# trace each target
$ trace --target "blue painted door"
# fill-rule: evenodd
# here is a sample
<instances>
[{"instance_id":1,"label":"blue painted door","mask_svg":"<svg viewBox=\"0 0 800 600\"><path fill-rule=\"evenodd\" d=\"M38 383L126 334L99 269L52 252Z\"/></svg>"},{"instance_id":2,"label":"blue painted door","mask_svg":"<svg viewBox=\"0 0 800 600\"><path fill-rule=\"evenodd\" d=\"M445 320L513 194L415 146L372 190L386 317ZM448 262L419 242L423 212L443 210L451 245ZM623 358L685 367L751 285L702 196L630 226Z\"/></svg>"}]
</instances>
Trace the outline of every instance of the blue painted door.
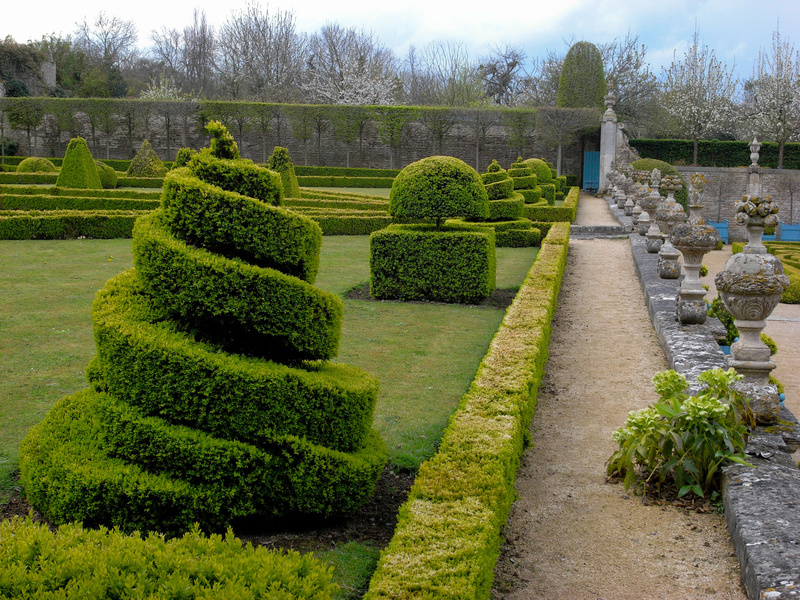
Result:
<instances>
[{"instance_id":1,"label":"blue painted door","mask_svg":"<svg viewBox=\"0 0 800 600\"><path fill-rule=\"evenodd\" d=\"M584 153L583 180L583 189L591 192L595 192L599 189L600 169L600 151L588 151Z\"/></svg>"}]
</instances>

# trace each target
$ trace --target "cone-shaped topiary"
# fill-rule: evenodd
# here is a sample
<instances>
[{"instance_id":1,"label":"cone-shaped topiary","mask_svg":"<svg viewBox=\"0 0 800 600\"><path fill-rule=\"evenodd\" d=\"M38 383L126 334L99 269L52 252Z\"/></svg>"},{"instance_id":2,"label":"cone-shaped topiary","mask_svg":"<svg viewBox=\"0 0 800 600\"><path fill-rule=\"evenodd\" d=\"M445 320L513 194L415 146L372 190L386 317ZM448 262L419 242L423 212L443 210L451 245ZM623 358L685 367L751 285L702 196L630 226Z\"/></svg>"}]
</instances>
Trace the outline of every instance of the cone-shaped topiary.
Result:
<instances>
[{"instance_id":1,"label":"cone-shaped topiary","mask_svg":"<svg viewBox=\"0 0 800 600\"><path fill-rule=\"evenodd\" d=\"M116 172L113 168L99 160L94 160L95 164L97 168L102 187L105 189L112 189L116 188L118 179Z\"/></svg>"},{"instance_id":2,"label":"cone-shaped topiary","mask_svg":"<svg viewBox=\"0 0 800 600\"><path fill-rule=\"evenodd\" d=\"M293 163L286 148L278 146L276 146L273 151L267 162L267 168L279 173L283 184L284 194L286 198L300 198L300 190Z\"/></svg>"},{"instance_id":3,"label":"cone-shaped topiary","mask_svg":"<svg viewBox=\"0 0 800 600\"><path fill-rule=\"evenodd\" d=\"M158 158L149 141L145 140L129 166L127 171L127 175L133 177L153 177L155 178L162 177L166 174L167 170L162 161Z\"/></svg>"},{"instance_id":4,"label":"cone-shaped topiary","mask_svg":"<svg viewBox=\"0 0 800 600\"><path fill-rule=\"evenodd\" d=\"M56 184L59 187L86 189L102 189L100 178L94 161L85 140L80 137L70 139Z\"/></svg>"},{"instance_id":5,"label":"cone-shaped topiary","mask_svg":"<svg viewBox=\"0 0 800 600\"><path fill-rule=\"evenodd\" d=\"M433 156L412 163L403 169L396 177L391 188L389 213L393 216L406 220L432 219L439 229L444 219L461 216L467 218L488 218L488 196L478 173L463 161L453 157Z\"/></svg>"},{"instance_id":6,"label":"cone-shaped topiary","mask_svg":"<svg viewBox=\"0 0 800 600\"><path fill-rule=\"evenodd\" d=\"M316 222L277 206L281 192L280 175L242 159L218 159L208 148L165 177L161 208L136 222L133 242L135 267L108 281L92 305L97 356L88 369L92 388L61 400L25 439L19 467L29 501L55 523L79 520L88 526L104 525L133 530L179 534L198 522L205 530L224 530L234 518L299 514L323 517L353 513L371 497L387 457L382 441L370 426L378 391L375 379L358 368L324 362L337 354L343 305L339 297L313 287L322 235Z\"/></svg>"},{"instance_id":7,"label":"cone-shaped topiary","mask_svg":"<svg viewBox=\"0 0 800 600\"><path fill-rule=\"evenodd\" d=\"M16 168L16 172L21 173L39 172L42 173L52 173L57 172L57 169L51 161L45 158L34 157L30 157L21 161Z\"/></svg>"}]
</instances>

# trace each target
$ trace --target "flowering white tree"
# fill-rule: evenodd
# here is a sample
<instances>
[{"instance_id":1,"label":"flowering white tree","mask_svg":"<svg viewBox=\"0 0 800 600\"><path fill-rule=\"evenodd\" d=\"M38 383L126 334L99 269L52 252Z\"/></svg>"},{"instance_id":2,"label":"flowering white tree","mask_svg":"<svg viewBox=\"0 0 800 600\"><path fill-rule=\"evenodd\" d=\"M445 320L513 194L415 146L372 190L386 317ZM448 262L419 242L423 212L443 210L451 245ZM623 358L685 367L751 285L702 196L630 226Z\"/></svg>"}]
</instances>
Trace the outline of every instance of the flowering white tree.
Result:
<instances>
[{"instance_id":1,"label":"flowering white tree","mask_svg":"<svg viewBox=\"0 0 800 600\"><path fill-rule=\"evenodd\" d=\"M754 66L753 77L748 86L745 104L746 111L752 122L754 133L767 140L772 140L779 144L778 168L783 168L784 147L786 142L800 138L800 59L792 44L781 40L780 34L777 30L773 35L772 50L770 54L762 50Z\"/></svg>"},{"instance_id":2,"label":"flowering white tree","mask_svg":"<svg viewBox=\"0 0 800 600\"><path fill-rule=\"evenodd\" d=\"M668 70L664 72L662 81L663 93L663 106L674 120L679 132L694 141L693 164L697 164L698 141L708 132L724 127L729 121L733 113L734 100L739 82L732 76L733 68L729 68L717 59L714 52L700 42L698 33L695 31L692 44L687 50L682 60L678 60L676 54Z\"/></svg>"}]
</instances>

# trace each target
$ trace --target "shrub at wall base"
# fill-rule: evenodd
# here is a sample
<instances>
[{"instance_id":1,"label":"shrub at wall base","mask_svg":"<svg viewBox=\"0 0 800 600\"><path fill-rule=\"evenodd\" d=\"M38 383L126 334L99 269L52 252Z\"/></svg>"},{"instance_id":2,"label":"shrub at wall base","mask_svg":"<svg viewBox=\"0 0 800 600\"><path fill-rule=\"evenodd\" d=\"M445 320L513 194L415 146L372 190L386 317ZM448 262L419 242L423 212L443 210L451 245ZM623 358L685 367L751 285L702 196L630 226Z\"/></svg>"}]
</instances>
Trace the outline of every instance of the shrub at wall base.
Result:
<instances>
[{"instance_id":1,"label":"shrub at wall base","mask_svg":"<svg viewBox=\"0 0 800 600\"><path fill-rule=\"evenodd\" d=\"M56 186L60 187L86 189L102 189L102 184L93 158L84 139L78 136L70 140L65 155L60 172L56 181Z\"/></svg>"},{"instance_id":2,"label":"shrub at wall base","mask_svg":"<svg viewBox=\"0 0 800 600\"><path fill-rule=\"evenodd\" d=\"M487 228L466 229L442 227L446 219L456 217L486 219L489 214L487 193L478 173L461 160L450 157L434 156L413 163L401 171L395 179L390 196L390 213L393 217L408 221L428 221L422 224L393 225L372 234L370 247L371 293L376 298L388 299L475 303L487 298L495 288L495 232Z\"/></svg>"},{"instance_id":3,"label":"shrub at wall base","mask_svg":"<svg viewBox=\"0 0 800 600\"><path fill-rule=\"evenodd\" d=\"M87 369L92 387L59 401L42 423L32 428L21 449L20 469L28 500L53 522L81 521L86 525L176 534L189 530L196 523L209 532L222 530L238 517L301 515L325 517L351 514L370 498L387 459L383 442L371 426L377 391L376 379L357 368L326 362L337 354L343 305L339 297L314 287L321 241L320 228L310 219L282 208L280 175L242 159L223 159L205 150L165 178L161 208L138 220L133 231L134 268L108 281L92 305L97 356Z\"/></svg>"}]
</instances>

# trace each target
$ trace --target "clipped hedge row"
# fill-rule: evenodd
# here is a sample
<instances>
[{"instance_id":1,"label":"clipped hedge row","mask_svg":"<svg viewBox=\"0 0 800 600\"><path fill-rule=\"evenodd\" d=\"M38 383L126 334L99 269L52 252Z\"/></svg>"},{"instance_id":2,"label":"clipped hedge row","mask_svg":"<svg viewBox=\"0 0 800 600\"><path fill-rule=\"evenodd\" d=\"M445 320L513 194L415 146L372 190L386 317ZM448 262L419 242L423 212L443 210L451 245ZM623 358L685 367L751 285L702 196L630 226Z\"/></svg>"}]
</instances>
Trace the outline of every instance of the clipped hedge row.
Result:
<instances>
[{"instance_id":1,"label":"clipped hedge row","mask_svg":"<svg viewBox=\"0 0 800 600\"><path fill-rule=\"evenodd\" d=\"M395 177L354 177L332 176L317 176L307 175L303 176L297 175L298 184L303 187L339 187L362 188L391 188Z\"/></svg>"},{"instance_id":2,"label":"clipped hedge row","mask_svg":"<svg viewBox=\"0 0 800 600\"><path fill-rule=\"evenodd\" d=\"M495 233L495 243L496 247L527 247L539 245L542 238L541 232L538 228L534 228L531 221L523 217L520 217L505 221L477 222L468 222L457 220L447 220L447 227L454 227L466 228L475 227L485 227L493 229Z\"/></svg>"},{"instance_id":3,"label":"clipped hedge row","mask_svg":"<svg viewBox=\"0 0 800 600\"><path fill-rule=\"evenodd\" d=\"M109 422L114 420L103 403L114 401L101 391L85 390L60 400L41 423L33 427L21 445L20 472L29 501L57 524L79 519L90 528L111 522L124 531L158 531L169 536L183 533L198 524L206 531L222 531L234 517L251 515L254 509L269 514L303 513L327 517L351 512L371 496L377 476L384 466L385 449L378 434L370 434L362 451L351 454L333 451L292 436L276 439L272 448L262 450L246 444L226 442L189 429L168 424L157 418L141 419L129 408L116 425L126 430L107 431ZM203 469L192 483L174 476L201 460ZM244 490L250 476L258 477L267 484ZM155 474L142 469L139 464L159 467ZM230 478L239 478L240 486L225 487ZM130 437L138 442L136 449L125 445ZM246 473L257 464L262 473Z\"/></svg>"},{"instance_id":4,"label":"clipped hedge row","mask_svg":"<svg viewBox=\"0 0 800 600\"><path fill-rule=\"evenodd\" d=\"M269 268L263 268L214 254L202 248L196 248L174 237L165 223L163 210L159 210L139 220L135 225L133 247L134 263L155 303L190 327L196 327L231 350L266 357L285 357L294 360L325 360L335 356L338 349L343 304L338 296L318 289L299 279ZM273 298L273 303L265 303L263 298Z\"/></svg>"},{"instance_id":5,"label":"clipped hedge row","mask_svg":"<svg viewBox=\"0 0 800 600\"><path fill-rule=\"evenodd\" d=\"M495 271L496 267L494 231L490 228L474 228L470 230L461 228L437 230L434 225L392 225L373 233L370 238L370 291L373 297L381 299L428 300L447 302L476 303L488 297L495 288Z\"/></svg>"},{"instance_id":6,"label":"clipped hedge row","mask_svg":"<svg viewBox=\"0 0 800 600\"><path fill-rule=\"evenodd\" d=\"M127 271L108 282L98 294L92 310L97 356L91 367L92 378L103 382L104 389L148 415L158 415L176 422L191 422L204 431L216 436L259 445L271 441L263 433L270 430L279 435L305 435L309 441L325 445L335 450L352 451L360 447L369 431L378 389L377 381L364 371L347 365L327 363L315 367L291 366L224 353L209 345L197 341L164 318L163 313L153 308L133 271Z\"/></svg>"},{"instance_id":7,"label":"clipped hedge row","mask_svg":"<svg viewBox=\"0 0 800 600\"><path fill-rule=\"evenodd\" d=\"M104 239L131 238L135 221L142 215L142 211L74 211L54 210L52 211L0 211L0 239L11 240L44 239L73 239L81 237Z\"/></svg>"},{"instance_id":8,"label":"clipped hedge row","mask_svg":"<svg viewBox=\"0 0 800 600\"><path fill-rule=\"evenodd\" d=\"M295 175L302 176L350 177L353 178L395 178L400 171L399 169L350 168L346 167L306 166L301 166L295 165Z\"/></svg>"},{"instance_id":9,"label":"clipped hedge row","mask_svg":"<svg viewBox=\"0 0 800 600\"><path fill-rule=\"evenodd\" d=\"M483 600L489 598L495 565L501 545L501 531L515 497L514 481L526 440L547 358L551 324L566 262L569 235L569 223L560 223L553 226L477 372L468 392L463 397L444 434L438 453L421 466L407 501L401 508L394 536L382 554L364 600L426 598Z\"/></svg>"},{"instance_id":10,"label":"clipped hedge row","mask_svg":"<svg viewBox=\"0 0 800 600\"><path fill-rule=\"evenodd\" d=\"M47 187L35 186L8 185L0 189L3 194L20 196L23 195L45 195L57 197L68 196L77 196L85 198L119 198L149 200L160 200L161 191L118 190L65 188L49 186Z\"/></svg>"},{"instance_id":11,"label":"clipped hedge row","mask_svg":"<svg viewBox=\"0 0 800 600\"><path fill-rule=\"evenodd\" d=\"M711 167L745 167L751 164L749 145L748 141L715 141L699 140L698 145L698 166ZM693 140L672 140L634 139L629 141L630 145L635 148L641 157L661 160L672 165L693 165ZM776 169L778 165L779 144L772 142L762 142L759 154L759 166ZM800 143L786 143L784 150L784 168L793 169L800 169Z\"/></svg>"},{"instance_id":12,"label":"clipped hedge row","mask_svg":"<svg viewBox=\"0 0 800 600\"><path fill-rule=\"evenodd\" d=\"M141 177L119 176L117 180L117 187L120 188L130 187L137 188L161 188L163 184L163 177Z\"/></svg>"},{"instance_id":13,"label":"clipped hedge row","mask_svg":"<svg viewBox=\"0 0 800 600\"><path fill-rule=\"evenodd\" d=\"M55 185L59 175L55 173L32 173L0 172L0 184L7 185Z\"/></svg>"},{"instance_id":14,"label":"clipped hedge row","mask_svg":"<svg viewBox=\"0 0 800 600\"><path fill-rule=\"evenodd\" d=\"M369 215L361 214L339 215L333 215L321 213L307 215L319 224L324 236L341 235L367 235L384 228L391 224L393 220L389 215Z\"/></svg>"},{"instance_id":15,"label":"clipped hedge row","mask_svg":"<svg viewBox=\"0 0 800 600\"><path fill-rule=\"evenodd\" d=\"M546 222L552 222L567 221L571 222L575 219L579 194L579 189L576 187L571 188L560 207L551 206L542 202L538 204L526 204L523 209L523 216L533 221Z\"/></svg>"},{"instance_id":16,"label":"clipped hedge row","mask_svg":"<svg viewBox=\"0 0 800 600\"><path fill-rule=\"evenodd\" d=\"M53 533L45 525L28 519L4 520L0 525L0 544L4 549L0 567L3 573L3 596L11 598L31 597L34 589L38 598L163 598L167 597L216 598L274 598L284 600L330 600L335 590L329 567L322 564L310 554L301 554L295 551L279 552L242 544L229 529L224 538L218 535L207 537L195 529L180 538L167 540L160 536L125 535L118 531L84 529L78 524L64 524Z\"/></svg>"},{"instance_id":17,"label":"clipped hedge row","mask_svg":"<svg viewBox=\"0 0 800 600\"><path fill-rule=\"evenodd\" d=\"M350 200L346 199L328 198L287 198L284 205L294 210L302 210L307 208L326 209L338 209L379 211L384 212L388 215L388 209L389 205L388 200L369 197L364 196L362 200L356 197Z\"/></svg>"},{"instance_id":18,"label":"clipped hedge row","mask_svg":"<svg viewBox=\"0 0 800 600\"><path fill-rule=\"evenodd\" d=\"M510 197L494 200L490 200L488 204L489 208L488 220L500 220L513 219L519 217L522 213L524 205L524 199L519 193L511 192Z\"/></svg>"},{"instance_id":19,"label":"clipped hedge row","mask_svg":"<svg viewBox=\"0 0 800 600\"><path fill-rule=\"evenodd\" d=\"M23 211L29 211L33 210L40 211L65 210L76 211L107 211L111 210L138 211L148 211L156 209L160 204L159 199L149 200L118 198L107 198L68 196L0 194L0 211L18 210Z\"/></svg>"}]
</instances>

